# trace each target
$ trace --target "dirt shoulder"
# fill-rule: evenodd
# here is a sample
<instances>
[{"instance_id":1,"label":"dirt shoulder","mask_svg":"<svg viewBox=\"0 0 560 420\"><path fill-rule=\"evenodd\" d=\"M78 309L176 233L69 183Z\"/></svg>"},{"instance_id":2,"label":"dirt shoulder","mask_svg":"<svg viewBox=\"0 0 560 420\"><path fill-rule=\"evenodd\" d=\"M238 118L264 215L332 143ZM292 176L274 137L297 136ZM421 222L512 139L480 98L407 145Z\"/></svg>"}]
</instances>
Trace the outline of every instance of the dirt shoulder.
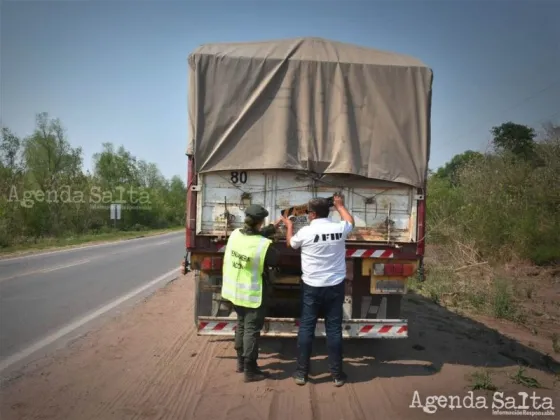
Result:
<instances>
[{"instance_id":1,"label":"dirt shoulder","mask_svg":"<svg viewBox=\"0 0 560 420\"><path fill-rule=\"evenodd\" d=\"M345 342L346 370L351 382L341 388L334 388L327 375L325 341L317 341L312 369L312 383L300 388L291 381L296 351L295 341L286 339L264 340L260 364L273 373L273 377L260 383L244 384L241 375L234 372L235 362L232 340L197 336L193 323L193 292L191 276L182 276L141 304L51 356L27 367L22 375L1 389L0 416L3 420L26 419L102 420L120 419L226 419L230 420L293 419L367 419L376 418L399 419L431 418L456 419L493 418L491 410L439 408L435 414L426 414L419 408L409 408L416 390L422 402L429 396L466 396L473 386L486 389L474 391L475 395L486 395L489 406L493 402L488 390L494 386L508 395L521 391L555 398L556 416L560 417L560 387L553 372L559 365L539 343L523 343L525 331L507 324L507 337L479 322L457 315L418 296L408 296L405 306L410 332L408 340L360 341ZM519 363L533 366L520 371Z\"/></svg>"}]
</instances>

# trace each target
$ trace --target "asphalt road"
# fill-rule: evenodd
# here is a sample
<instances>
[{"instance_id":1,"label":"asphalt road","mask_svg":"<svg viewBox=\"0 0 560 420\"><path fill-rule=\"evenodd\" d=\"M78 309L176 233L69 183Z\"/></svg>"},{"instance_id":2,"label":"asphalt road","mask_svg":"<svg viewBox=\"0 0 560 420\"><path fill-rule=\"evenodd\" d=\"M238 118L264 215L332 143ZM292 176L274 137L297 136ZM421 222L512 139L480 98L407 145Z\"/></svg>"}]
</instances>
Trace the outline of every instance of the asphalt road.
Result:
<instances>
[{"instance_id":1,"label":"asphalt road","mask_svg":"<svg viewBox=\"0 0 560 420\"><path fill-rule=\"evenodd\" d=\"M71 333L112 310L117 310L129 301L145 292L163 285L179 274L178 268L184 253L184 232L168 234L95 246L37 254L9 259L0 260L0 371L35 354Z\"/></svg>"}]
</instances>

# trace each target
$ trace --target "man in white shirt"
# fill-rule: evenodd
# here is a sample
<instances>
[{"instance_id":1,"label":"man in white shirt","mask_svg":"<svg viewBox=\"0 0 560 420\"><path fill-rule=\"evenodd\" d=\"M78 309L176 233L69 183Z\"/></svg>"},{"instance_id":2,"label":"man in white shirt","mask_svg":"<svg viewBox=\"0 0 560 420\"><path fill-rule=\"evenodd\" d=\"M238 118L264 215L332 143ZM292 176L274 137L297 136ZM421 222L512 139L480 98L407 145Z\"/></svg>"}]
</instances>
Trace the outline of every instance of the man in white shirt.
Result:
<instances>
[{"instance_id":1,"label":"man in white shirt","mask_svg":"<svg viewBox=\"0 0 560 420\"><path fill-rule=\"evenodd\" d=\"M302 310L298 338L298 355L297 367L294 379L299 386L307 383L312 344L317 321L320 311L324 312L330 370L336 386L342 386L345 382L346 376L342 369L342 321L346 271L345 242L354 226L354 219L344 206L342 196L336 195L333 200L335 209L339 212L342 222L334 222L329 219L330 206L328 200L324 198L311 199L308 205L308 218L311 224L302 228L294 236L292 221L284 217L287 233L287 245L295 249L301 248L302 278Z\"/></svg>"}]
</instances>

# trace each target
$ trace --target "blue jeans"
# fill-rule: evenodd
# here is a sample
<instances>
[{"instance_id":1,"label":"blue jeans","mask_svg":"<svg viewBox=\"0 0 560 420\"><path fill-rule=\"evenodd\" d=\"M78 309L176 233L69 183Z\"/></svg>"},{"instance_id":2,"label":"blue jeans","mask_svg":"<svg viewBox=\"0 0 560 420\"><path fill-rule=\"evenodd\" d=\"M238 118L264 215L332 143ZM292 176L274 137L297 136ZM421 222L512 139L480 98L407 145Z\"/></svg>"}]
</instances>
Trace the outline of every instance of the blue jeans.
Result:
<instances>
[{"instance_id":1,"label":"blue jeans","mask_svg":"<svg viewBox=\"0 0 560 420\"><path fill-rule=\"evenodd\" d=\"M345 283L344 281L338 285L325 287L316 287L310 286L302 282L302 310L298 335L298 357L296 373L306 377L308 373L313 341L317 320L320 312L324 313L327 339L328 358L330 371L334 378L338 378L342 373L342 324Z\"/></svg>"}]
</instances>

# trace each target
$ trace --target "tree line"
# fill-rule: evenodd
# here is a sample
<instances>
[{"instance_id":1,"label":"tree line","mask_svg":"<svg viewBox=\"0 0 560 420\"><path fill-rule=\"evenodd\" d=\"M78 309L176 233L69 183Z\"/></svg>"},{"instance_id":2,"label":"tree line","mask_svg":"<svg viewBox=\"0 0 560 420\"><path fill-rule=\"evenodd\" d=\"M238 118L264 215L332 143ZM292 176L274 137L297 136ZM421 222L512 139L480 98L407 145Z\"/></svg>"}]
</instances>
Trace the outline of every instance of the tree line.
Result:
<instances>
[{"instance_id":1,"label":"tree line","mask_svg":"<svg viewBox=\"0 0 560 420\"><path fill-rule=\"evenodd\" d=\"M163 176L156 165L137 158L123 147L116 147L110 143L103 143L101 151L95 154L92 173L83 170L83 155L81 147L73 147L60 120L49 117L48 113L41 113L36 116L36 126L32 135L26 138L20 138L7 127L3 127L0 148L0 248L45 238L110 232L115 229L110 213L111 204L120 204L120 218L115 227L120 230L139 230L166 228L184 225L185 213L186 185L182 178L175 176L169 180Z\"/></svg>"},{"instance_id":2,"label":"tree line","mask_svg":"<svg viewBox=\"0 0 560 420\"><path fill-rule=\"evenodd\" d=\"M491 128L492 140L490 149L486 154L470 150L455 156L444 166L430 173L427 191L427 215L428 241L433 244L444 245L453 245L457 253L476 253L479 260L491 260L500 261L523 260L538 264L560 263L560 126L549 123L545 125L543 133L538 134L533 128L512 122Z\"/></svg>"},{"instance_id":3,"label":"tree line","mask_svg":"<svg viewBox=\"0 0 560 420\"><path fill-rule=\"evenodd\" d=\"M112 143L104 143L100 152L94 155L93 173L83 170L82 148L72 146L60 121L43 112L36 117L36 126L32 135L22 139L4 126L0 147L0 248L44 238L109 232L115 229L108 213L111 203L121 203L121 218L115 228L122 230L139 230L184 226L186 189L183 179L176 176L167 181L154 164L139 160L123 147L116 148ZM493 139L490 150L485 153L470 150L455 156L445 165L430 173L427 192L428 242L435 245L452 245L476 253L479 259L524 259L539 264L560 262L560 125L547 124L543 133L538 135L534 129L525 125L508 122L491 129Z\"/></svg>"}]
</instances>

